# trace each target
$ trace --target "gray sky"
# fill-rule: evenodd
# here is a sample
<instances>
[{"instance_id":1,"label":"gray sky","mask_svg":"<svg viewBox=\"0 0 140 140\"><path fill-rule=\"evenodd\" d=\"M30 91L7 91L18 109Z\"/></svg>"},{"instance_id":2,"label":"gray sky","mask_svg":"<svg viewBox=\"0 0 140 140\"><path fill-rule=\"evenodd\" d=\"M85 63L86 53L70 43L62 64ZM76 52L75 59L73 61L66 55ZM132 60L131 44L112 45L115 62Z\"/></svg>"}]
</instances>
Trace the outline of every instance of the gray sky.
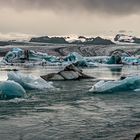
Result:
<instances>
[{"instance_id":1,"label":"gray sky","mask_svg":"<svg viewBox=\"0 0 140 140\"><path fill-rule=\"evenodd\" d=\"M109 35L114 34L120 31L129 33L140 36L140 31L139 27L140 19L140 0L0 0L0 30L1 34L5 34L15 32L20 33L24 33L40 35L65 35L69 34L88 35Z\"/></svg>"}]
</instances>

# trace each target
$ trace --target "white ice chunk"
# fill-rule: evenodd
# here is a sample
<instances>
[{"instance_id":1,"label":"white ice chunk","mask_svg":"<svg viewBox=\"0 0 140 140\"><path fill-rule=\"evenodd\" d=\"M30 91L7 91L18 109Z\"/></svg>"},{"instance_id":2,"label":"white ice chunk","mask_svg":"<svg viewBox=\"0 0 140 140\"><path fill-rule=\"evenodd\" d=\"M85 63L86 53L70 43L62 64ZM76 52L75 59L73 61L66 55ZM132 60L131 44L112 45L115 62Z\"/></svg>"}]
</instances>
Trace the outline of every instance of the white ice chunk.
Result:
<instances>
[{"instance_id":1,"label":"white ice chunk","mask_svg":"<svg viewBox=\"0 0 140 140\"><path fill-rule=\"evenodd\" d=\"M50 83L46 81L39 77L37 77L30 75L26 75L19 72L9 72L8 75L8 80L12 80L18 83L22 86L25 88L23 89L32 90L37 89L41 90L51 88L53 88L52 83Z\"/></svg>"},{"instance_id":2,"label":"white ice chunk","mask_svg":"<svg viewBox=\"0 0 140 140\"><path fill-rule=\"evenodd\" d=\"M102 93L103 92L110 92L125 91L134 90L140 88L140 75L132 75L134 76L130 76L122 80L110 81L105 82L107 81L100 81L98 82L93 86L92 87L89 91L92 92Z\"/></svg>"}]
</instances>

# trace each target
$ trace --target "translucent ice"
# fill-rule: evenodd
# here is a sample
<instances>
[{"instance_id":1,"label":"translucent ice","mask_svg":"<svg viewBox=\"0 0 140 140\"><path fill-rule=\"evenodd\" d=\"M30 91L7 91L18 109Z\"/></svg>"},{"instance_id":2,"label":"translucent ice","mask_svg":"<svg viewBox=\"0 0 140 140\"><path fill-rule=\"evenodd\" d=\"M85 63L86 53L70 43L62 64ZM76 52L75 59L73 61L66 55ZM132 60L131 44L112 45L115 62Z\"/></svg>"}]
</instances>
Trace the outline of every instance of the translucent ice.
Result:
<instances>
[{"instance_id":1,"label":"translucent ice","mask_svg":"<svg viewBox=\"0 0 140 140\"><path fill-rule=\"evenodd\" d=\"M32 50L28 50L28 60L31 61L37 61L42 62L42 61L46 63L47 62L53 62L51 63L59 62L59 57L54 56L50 55L46 54L48 53L36 52Z\"/></svg>"},{"instance_id":2,"label":"translucent ice","mask_svg":"<svg viewBox=\"0 0 140 140\"><path fill-rule=\"evenodd\" d=\"M12 80L20 84L24 89L31 90L37 89L41 90L51 88L53 88L52 83L50 83L46 81L39 77L40 78L36 77L35 77L31 75L26 75L19 72L9 72L8 75L8 80Z\"/></svg>"},{"instance_id":3,"label":"translucent ice","mask_svg":"<svg viewBox=\"0 0 140 140\"><path fill-rule=\"evenodd\" d=\"M140 59L136 57L124 57L122 60L123 63L126 64L132 65L133 64L140 64Z\"/></svg>"},{"instance_id":4,"label":"translucent ice","mask_svg":"<svg viewBox=\"0 0 140 140\"><path fill-rule=\"evenodd\" d=\"M64 60L65 61L73 63L75 63L76 66L88 66L87 62L84 57L77 53L77 52L73 52L69 54L67 54L69 55L65 57Z\"/></svg>"},{"instance_id":5,"label":"translucent ice","mask_svg":"<svg viewBox=\"0 0 140 140\"><path fill-rule=\"evenodd\" d=\"M20 58L24 58L24 50L23 50L19 48L13 48L12 50L8 52L4 58L4 62L5 61L9 63L10 63L17 62L15 61L22 59Z\"/></svg>"},{"instance_id":6,"label":"translucent ice","mask_svg":"<svg viewBox=\"0 0 140 140\"><path fill-rule=\"evenodd\" d=\"M124 91L128 91L138 89L140 88L140 75L136 75L132 76L129 76L122 80L110 81L104 82L106 81L100 81L95 84L89 91L94 92L100 93L105 92L113 92Z\"/></svg>"},{"instance_id":7,"label":"translucent ice","mask_svg":"<svg viewBox=\"0 0 140 140\"><path fill-rule=\"evenodd\" d=\"M28 61L35 62L40 62L45 61L45 63L48 62L53 62L51 63L59 62L60 60L60 58L55 56L48 55L47 53L36 52L32 50L23 50L19 48L14 48L8 52L3 59L3 62L8 63L23 63Z\"/></svg>"},{"instance_id":8,"label":"translucent ice","mask_svg":"<svg viewBox=\"0 0 140 140\"><path fill-rule=\"evenodd\" d=\"M21 85L13 81L8 81L10 80L0 83L0 99L7 99L18 98L23 97L26 92L25 91Z\"/></svg>"},{"instance_id":9,"label":"translucent ice","mask_svg":"<svg viewBox=\"0 0 140 140\"><path fill-rule=\"evenodd\" d=\"M65 57L65 59L66 61L70 61L75 62L84 60L84 59L81 55L76 52L71 52L73 53L67 54L69 55Z\"/></svg>"}]
</instances>

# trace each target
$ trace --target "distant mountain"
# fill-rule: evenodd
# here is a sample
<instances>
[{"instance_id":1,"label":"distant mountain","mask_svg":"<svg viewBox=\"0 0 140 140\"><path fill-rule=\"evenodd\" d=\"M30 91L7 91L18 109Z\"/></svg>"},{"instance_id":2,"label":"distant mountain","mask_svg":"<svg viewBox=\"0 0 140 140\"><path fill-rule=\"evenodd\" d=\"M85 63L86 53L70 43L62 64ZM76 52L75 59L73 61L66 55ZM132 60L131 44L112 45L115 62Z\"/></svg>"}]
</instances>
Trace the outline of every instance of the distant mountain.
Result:
<instances>
[{"instance_id":1,"label":"distant mountain","mask_svg":"<svg viewBox=\"0 0 140 140\"><path fill-rule=\"evenodd\" d=\"M31 38L30 42L34 42L45 43L53 43L60 44L64 44L69 43L64 39L66 38L60 37L52 37L45 36L41 37Z\"/></svg>"},{"instance_id":2,"label":"distant mountain","mask_svg":"<svg viewBox=\"0 0 140 140\"><path fill-rule=\"evenodd\" d=\"M136 36L131 36L123 34L117 34L114 39L114 41L122 43L133 43L140 44L140 38L134 37Z\"/></svg>"},{"instance_id":3,"label":"distant mountain","mask_svg":"<svg viewBox=\"0 0 140 140\"><path fill-rule=\"evenodd\" d=\"M10 42L8 41L0 41L0 46L3 46L10 45Z\"/></svg>"},{"instance_id":4,"label":"distant mountain","mask_svg":"<svg viewBox=\"0 0 140 140\"><path fill-rule=\"evenodd\" d=\"M78 36L62 37L55 37L43 36L41 37L34 37L32 38L28 41L23 40L23 41L12 40L6 41L0 41L0 46L17 45L17 46L20 45L24 46L27 45L45 45L45 43L61 44L74 44L89 45L110 45L115 44L115 43L108 39L106 39L99 37L94 38L92 37Z\"/></svg>"},{"instance_id":5,"label":"distant mountain","mask_svg":"<svg viewBox=\"0 0 140 140\"><path fill-rule=\"evenodd\" d=\"M91 44L96 45L109 45L114 44L111 40L100 38L102 37L98 37L94 38L86 38L86 41L83 43L88 44L90 44L93 45Z\"/></svg>"},{"instance_id":6,"label":"distant mountain","mask_svg":"<svg viewBox=\"0 0 140 140\"><path fill-rule=\"evenodd\" d=\"M75 36L75 38L67 37L52 37L45 36L41 37L31 38L30 42L35 42L44 43L48 43L63 44L83 44L87 45L85 44L90 45L109 45L114 44L111 40L100 38L102 37L91 38L93 37L89 38L82 36L80 36L76 38Z\"/></svg>"},{"instance_id":7,"label":"distant mountain","mask_svg":"<svg viewBox=\"0 0 140 140\"><path fill-rule=\"evenodd\" d=\"M12 40L8 41L0 41L0 46L6 46L10 45L15 46L28 46L26 45L31 46L37 46L39 45L42 46L46 45L41 43L37 43L26 41L21 41Z\"/></svg>"}]
</instances>

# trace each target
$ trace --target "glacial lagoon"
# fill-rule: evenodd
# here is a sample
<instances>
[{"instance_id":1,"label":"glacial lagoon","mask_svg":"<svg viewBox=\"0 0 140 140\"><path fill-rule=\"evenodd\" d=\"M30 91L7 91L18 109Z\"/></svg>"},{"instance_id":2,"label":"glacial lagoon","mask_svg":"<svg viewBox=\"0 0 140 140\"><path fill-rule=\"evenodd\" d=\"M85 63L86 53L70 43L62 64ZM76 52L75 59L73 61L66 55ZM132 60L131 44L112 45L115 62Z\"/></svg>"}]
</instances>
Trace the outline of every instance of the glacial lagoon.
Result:
<instances>
[{"instance_id":1,"label":"glacial lagoon","mask_svg":"<svg viewBox=\"0 0 140 140\"><path fill-rule=\"evenodd\" d=\"M65 81L57 81L52 83L57 90L51 90L39 91L35 90L31 91L27 91L27 95L23 98L17 99L19 98L8 100L0 100L0 139L5 140L63 140L107 140L124 140L133 139L136 133L140 132L139 126L140 124L140 92L126 92L98 94L90 93L88 91L93 85L96 81L95 79L85 79L87 80ZM119 78L121 74L139 73L140 69L140 66L125 66L121 68L113 68L103 67L87 68L83 69L84 73L93 76L97 77L97 81L103 79L106 80L114 80ZM7 73L12 70L15 69L25 74L31 74L35 76L43 75L48 73L57 72L64 68L61 66L18 66L0 66L0 81L5 81L7 78Z\"/></svg>"}]
</instances>

